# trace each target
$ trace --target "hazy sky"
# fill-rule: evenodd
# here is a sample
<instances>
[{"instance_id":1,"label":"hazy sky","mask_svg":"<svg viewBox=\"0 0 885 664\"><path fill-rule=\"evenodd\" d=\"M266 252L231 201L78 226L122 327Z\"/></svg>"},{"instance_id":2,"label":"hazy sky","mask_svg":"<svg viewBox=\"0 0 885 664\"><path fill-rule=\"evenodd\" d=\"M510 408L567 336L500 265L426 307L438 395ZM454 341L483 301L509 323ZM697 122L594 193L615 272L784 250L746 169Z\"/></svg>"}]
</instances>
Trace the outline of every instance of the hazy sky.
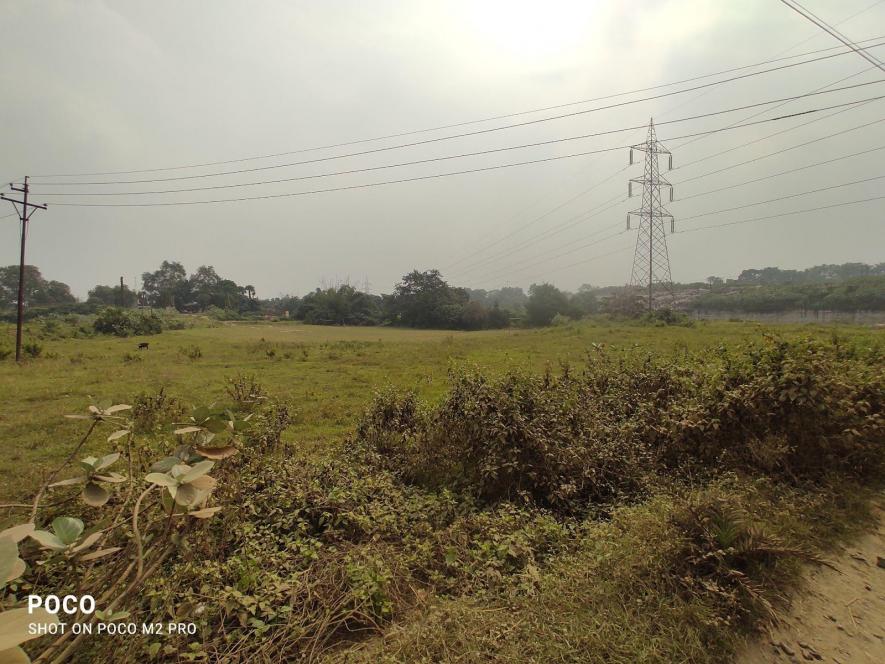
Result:
<instances>
[{"instance_id":1,"label":"hazy sky","mask_svg":"<svg viewBox=\"0 0 885 664\"><path fill-rule=\"evenodd\" d=\"M0 178L153 169L241 159L408 132L607 96L840 45L776 0L552 0L252 1L172 2L4 0L1 23ZM639 206L639 197L626 201L627 179L641 175L641 165L627 169L627 149L524 166L354 190L217 204L143 207L71 207L54 204L192 201L292 193L438 174L627 145L644 139L642 130L410 166L256 186L137 196L50 196L54 193L132 192L215 186L340 172L557 139L677 119L853 83L885 80L885 74L850 54L699 90L500 131L295 166L264 168L518 123L692 87L724 76L535 113L372 142L207 167L107 176L34 178L34 198L51 206L33 216L27 262L38 265L46 277L66 281L81 298L96 283L129 282L166 259L179 260L191 271L203 263L268 297L347 279L386 293L410 269L438 268L456 285L490 288L549 280L564 288L625 283L629 278L636 230L623 234L626 212ZM699 214L885 174L882 150L773 178L768 175L885 145L885 121L714 174L738 163L883 118L885 99L857 107L732 130L691 142L666 139L737 123L762 110L753 120L884 95L885 82L768 107L660 126L658 136L674 153L676 200L670 205L678 231L878 196L885 193L885 178L705 217ZM885 200L667 236L674 280L737 275L743 268L885 260ZM805 5L857 41L885 35L885 2L806 0ZM18 261L18 222L0 218L0 265ZM54 185L50 182L86 182L180 177L260 167L263 171L129 185ZM706 195L708 191L758 178L759 182Z\"/></svg>"}]
</instances>

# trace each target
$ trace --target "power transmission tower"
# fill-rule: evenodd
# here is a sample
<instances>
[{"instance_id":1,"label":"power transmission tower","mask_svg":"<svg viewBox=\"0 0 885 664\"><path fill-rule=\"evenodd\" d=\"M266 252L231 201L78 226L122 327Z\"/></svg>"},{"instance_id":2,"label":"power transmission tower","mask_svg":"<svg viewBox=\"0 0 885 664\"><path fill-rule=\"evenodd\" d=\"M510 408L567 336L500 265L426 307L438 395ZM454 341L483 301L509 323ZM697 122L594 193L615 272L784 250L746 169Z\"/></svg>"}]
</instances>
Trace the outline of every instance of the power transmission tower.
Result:
<instances>
[{"instance_id":1,"label":"power transmission tower","mask_svg":"<svg viewBox=\"0 0 885 664\"><path fill-rule=\"evenodd\" d=\"M672 183L661 177L659 170L658 154L668 154L668 169L672 169L672 154L657 140L653 120L650 120L646 142L631 147L629 163L633 165L633 150L645 152L644 173L642 177L631 179L628 183L628 196L633 196L633 183L642 184L642 203L639 209L629 212L627 216L627 229L630 230L630 215L638 215L640 219L631 277L631 285L635 287L647 287L648 310L653 311L653 291L655 284L663 285L672 294L672 281L664 225L664 218L671 219L671 232L673 232L674 219L661 202L661 187L670 187L670 201L674 200Z\"/></svg>"},{"instance_id":2,"label":"power transmission tower","mask_svg":"<svg viewBox=\"0 0 885 664\"><path fill-rule=\"evenodd\" d=\"M28 176L25 176L22 187L10 182L10 189L22 193L23 201L7 197L4 193L0 193L0 199L11 202L19 216L21 224L21 238L19 280L18 284L17 305L16 352L16 361L21 362L23 316L24 310L25 254L28 221L36 209L46 210L47 206L43 204L36 204L28 202L29 190Z\"/></svg>"}]
</instances>

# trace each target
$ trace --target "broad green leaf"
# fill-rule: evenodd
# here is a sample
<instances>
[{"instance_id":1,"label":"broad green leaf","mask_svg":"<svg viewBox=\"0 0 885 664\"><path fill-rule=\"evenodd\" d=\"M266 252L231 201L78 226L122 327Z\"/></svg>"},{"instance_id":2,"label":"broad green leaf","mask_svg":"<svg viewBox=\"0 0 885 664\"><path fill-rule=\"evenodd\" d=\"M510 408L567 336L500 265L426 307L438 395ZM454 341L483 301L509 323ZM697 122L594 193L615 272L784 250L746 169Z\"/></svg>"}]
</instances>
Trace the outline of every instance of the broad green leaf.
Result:
<instances>
[{"instance_id":1,"label":"broad green leaf","mask_svg":"<svg viewBox=\"0 0 885 664\"><path fill-rule=\"evenodd\" d=\"M187 464L177 464L170 470L170 475L174 478L179 481L181 477L191 470L191 466Z\"/></svg>"},{"instance_id":2,"label":"broad green leaf","mask_svg":"<svg viewBox=\"0 0 885 664\"><path fill-rule=\"evenodd\" d=\"M5 585L6 581L11 580L15 576L10 576L16 566L16 562L19 558L17 544L10 538L0 538L0 585Z\"/></svg>"},{"instance_id":3,"label":"broad green leaf","mask_svg":"<svg viewBox=\"0 0 885 664\"><path fill-rule=\"evenodd\" d=\"M57 616L41 608L29 610L28 608L20 608L5 611L0 614L0 654L32 639L37 638L38 634L31 634L29 627L33 622L47 625L60 623Z\"/></svg>"},{"instance_id":4,"label":"broad green leaf","mask_svg":"<svg viewBox=\"0 0 885 664\"><path fill-rule=\"evenodd\" d=\"M26 563L20 557L14 561L12 568L5 578L6 579L0 578L0 584L9 582L19 578L23 575L26 570Z\"/></svg>"},{"instance_id":5,"label":"broad green leaf","mask_svg":"<svg viewBox=\"0 0 885 664\"><path fill-rule=\"evenodd\" d=\"M11 527L0 532L0 539L7 538L15 542L19 542L31 534L35 530L35 526L32 522Z\"/></svg>"},{"instance_id":6,"label":"broad green leaf","mask_svg":"<svg viewBox=\"0 0 885 664\"><path fill-rule=\"evenodd\" d=\"M111 483L120 483L126 481L126 477L120 474L115 472L111 472L111 473L99 475L95 475L93 479L99 481Z\"/></svg>"},{"instance_id":7,"label":"broad green leaf","mask_svg":"<svg viewBox=\"0 0 885 664\"><path fill-rule=\"evenodd\" d=\"M190 484L181 484L177 489L174 498L176 503L183 506L189 506L193 504L199 496L198 490Z\"/></svg>"},{"instance_id":8,"label":"broad green leaf","mask_svg":"<svg viewBox=\"0 0 885 664\"><path fill-rule=\"evenodd\" d=\"M107 503L110 497L110 493L98 484L94 482L88 482L80 493L85 503L93 507L100 507Z\"/></svg>"},{"instance_id":9,"label":"broad green leaf","mask_svg":"<svg viewBox=\"0 0 885 664\"><path fill-rule=\"evenodd\" d=\"M95 544L101 537L103 534L102 530L89 535L79 544L71 549L72 553L77 553L85 550L89 548Z\"/></svg>"},{"instance_id":10,"label":"broad green leaf","mask_svg":"<svg viewBox=\"0 0 885 664\"><path fill-rule=\"evenodd\" d=\"M150 470L154 472L166 473L170 471L172 467L179 463L180 459L176 457L166 457L151 465Z\"/></svg>"},{"instance_id":11,"label":"broad green leaf","mask_svg":"<svg viewBox=\"0 0 885 664\"><path fill-rule=\"evenodd\" d=\"M177 486L178 481L167 474L154 472L155 473L150 473L145 476L145 481L162 486L167 487Z\"/></svg>"},{"instance_id":12,"label":"broad green leaf","mask_svg":"<svg viewBox=\"0 0 885 664\"><path fill-rule=\"evenodd\" d=\"M217 481L212 477L208 475L203 475L187 483L200 491L205 491L207 492L212 490L217 486Z\"/></svg>"},{"instance_id":13,"label":"broad green leaf","mask_svg":"<svg viewBox=\"0 0 885 664\"><path fill-rule=\"evenodd\" d=\"M174 430L174 434L181 435L190 433L194 433L202 431L202 428L197 426L188 426L180 428Z\"/></svg>"},{"instance_id":14,"label":"broad green leaf","mask_svg":"<svg viewBox=\"0 0 885 664\"><path fill-rule=\"evenodd\" d=\"M52 521L52 530L62 542L68 545L77 540L84 530L84 523L79 519L71 517L58 517Z\"/></svg>"},{"instance_id":15,"label":"broad green leaf","mask_svg":"<svg viewBox=\"0 0 885 664\"><path fill-rule=\"evenodd\" d=\"M120 453L113 453L102 457L95 466L96 471L101 471L108 467L117 461L121 457Z\"/></svg>"},{"instance_id":16,"label":"broad green leaf","mask_svg":"<svg viewBox=\"0 0 885 664\"><path fill-rule=\"evenodd\" d=\"M55 535L47 531L41 530L36 530L30 534L30 537L35 540L45 548L60 551L66 549L67 545Z\"/></svg>"},{"instance_id":17,"label":"broad green leaf","mask_svg":"<svg viewBox=\"0 0 885 664\"><path fill-rule=\"evenodd\" d=\"M206 429L213 433L220 433L224 432L227 428L227 422L223 420L213 417L206 421L205 426Z\"/></svg>"},{"instance_id":18,"label":"broad green leaf","mask_svg":"<svg viewBox=\"0 0 885 664\"><path fill-rule=\"evenodd\" d=\"M214 461L206 460L196 464L187 472L180 477L179 480L183 485L193 481L209 472L214 465Z\"/></svg>"},{"instance_id":19,"label":"broad green leaf","mask_svg":"<svg viewBox=\"0 0 885 664\"><path fill-rule=\"evenodd\" d=\"M125 436L130 433L128 429L123 429L116 431L109 435L107 439L108 442L112 442L121 438Z\"/></svg>"},{"instance_id":20,"label":"broad green leaf","mask_svg":"<svg viewBox=\"0 0 885 664\"><path fill-rule=\"evenodd\" d=\"M86 475L78 477L58 481L47 486L51 487L66 486L81 484L86 481Z\"/></svg>"}]
</instances>

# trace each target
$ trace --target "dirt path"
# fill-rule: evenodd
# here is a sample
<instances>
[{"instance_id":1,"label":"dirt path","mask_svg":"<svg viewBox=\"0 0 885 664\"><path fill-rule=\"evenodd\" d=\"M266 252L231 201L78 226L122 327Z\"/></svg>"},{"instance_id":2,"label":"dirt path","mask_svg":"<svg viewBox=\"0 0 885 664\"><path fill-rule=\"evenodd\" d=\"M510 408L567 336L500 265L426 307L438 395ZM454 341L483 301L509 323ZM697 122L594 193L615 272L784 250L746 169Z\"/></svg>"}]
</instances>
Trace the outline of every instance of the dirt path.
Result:
<instances>
[{"instance_id":1,"label":"dirt path","mask_svg":"<svg viewBox=\"0 0 885 664\"><path fill-rule=\"evenodd\" d=\"M837 570L821 567L810 569L803 585L782 625L771 634L750 646L737 660L738 664L749 664L821 662L843 664L879 664L885 662L885 510L881 504L875 508L877 523L868 534L844 549L833 561Z\"/></svg>"}]
</instances>

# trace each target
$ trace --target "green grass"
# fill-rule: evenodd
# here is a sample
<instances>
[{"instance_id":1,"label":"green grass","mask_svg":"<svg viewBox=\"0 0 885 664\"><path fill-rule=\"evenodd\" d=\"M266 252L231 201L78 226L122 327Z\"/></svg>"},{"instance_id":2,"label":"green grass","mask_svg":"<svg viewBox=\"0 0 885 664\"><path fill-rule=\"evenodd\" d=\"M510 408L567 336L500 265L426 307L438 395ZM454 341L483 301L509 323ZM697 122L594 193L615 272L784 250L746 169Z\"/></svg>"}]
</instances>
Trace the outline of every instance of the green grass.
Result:
<instances>
[{"instance_id":1,"label":"green grass","mask_svg":"<svg viewBox=\"0 0 885 664\"><path fill-rule=\"evenodd\" d=\"M545 329L463 332L361 327L324 327L287 323L233 323L165 332L159 336L122 338L109 337L42 339L43 356L18 366L9 358L0 363L0 436L6 452L0 461L0 498L24 498L51 464L65 458L83 425L63 415L82 412L91 400L128 403L141 392L155 393L161 388L192 406L224 399L226 379L239 373L254 374L270 395L290 405L296 421L286 434L288 441L307 454L326 449L346 436L376 389L388 384L416 389L421 396L433 398L445 391L447 368L458 363L471 363L493 373L516 367L538 370L564 362L582 364L592 343L658 354L678 353L755 339L773 329L749 322L702 322L693 327L650 327L597 321ZM878 344L882 335L867 328L799 325L776 327L776 334L829 337L836 331L850 343ZM15 338L13 325L0 326L0 346L10 347ZM198 345L203 357L192 361L180 350ZM26 340L39 334L39 326L26 330ZM150 350L137 351L139 341L149 341Z\"/></svg>"}]
</instances>

